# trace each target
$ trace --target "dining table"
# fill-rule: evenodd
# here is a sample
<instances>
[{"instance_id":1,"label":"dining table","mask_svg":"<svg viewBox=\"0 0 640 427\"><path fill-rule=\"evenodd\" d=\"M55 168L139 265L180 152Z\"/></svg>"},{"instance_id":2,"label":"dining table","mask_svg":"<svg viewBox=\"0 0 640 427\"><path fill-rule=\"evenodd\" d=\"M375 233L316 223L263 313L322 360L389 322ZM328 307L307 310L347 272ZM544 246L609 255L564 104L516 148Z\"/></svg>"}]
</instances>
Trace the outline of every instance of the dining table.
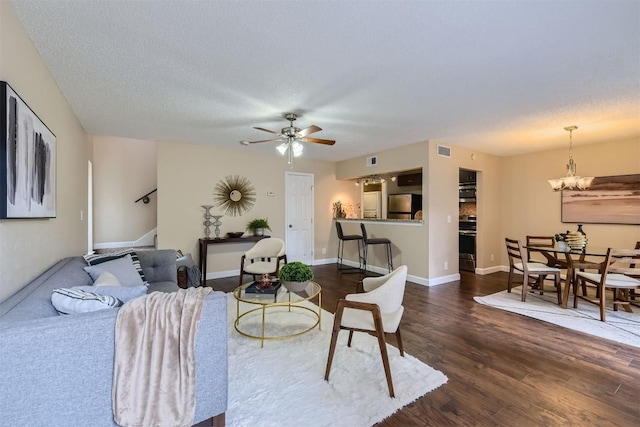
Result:
<instances>
[{"instance_id":1,"label":"dining table","mask_svg":"<svg viewBox=\"0 0 640 427\"><path fill-rule=\"evenodd\" d=\"M529 245L522 246L530 251L539 252L548 260L547 265L552 266L563 264L563 260L559 257L564 256L567 268L567 274L563 291L561 307L567 308L570 287L574 289L574 292L578 292L576 278L576 271L588 269L593 270L600 270L602 263L607 254L608 248L588 244L580 249L573 249L569 246L563 247L553 247ZM585 260L586 256L600 257L604 258L602 262L596 262Z\"/></svg>"}]
</instances>

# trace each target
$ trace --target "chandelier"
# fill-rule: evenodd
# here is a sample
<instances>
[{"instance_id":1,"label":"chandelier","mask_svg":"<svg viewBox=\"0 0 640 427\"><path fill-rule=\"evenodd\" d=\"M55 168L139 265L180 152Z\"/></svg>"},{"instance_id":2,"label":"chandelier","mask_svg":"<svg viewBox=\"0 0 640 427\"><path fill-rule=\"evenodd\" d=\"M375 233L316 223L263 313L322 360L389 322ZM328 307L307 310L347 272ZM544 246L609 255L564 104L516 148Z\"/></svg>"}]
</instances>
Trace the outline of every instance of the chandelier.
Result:
<instances>
[{"instance_id":1,"label":"chandelier","mask_svg":"<svg viewBox=\"0 0 640 427\"><path fill-rule=\"evenodd\" d=\"M570 135L569 158L569 162L567 165L567 173L565 177L557 179L552 179L548 181L554 191L569 190L585 190L589 188L594 177L581 177L576 174L576 165L574 162L572 154L572 132L577 129L577 126L569 126L564 128Z\"/></svg>"},{"instance_id":2,"label":"chandelier","mask_svg":"<svg viewBox=\"0 0 640 427\"><path fill-rule=\"evenodd\" d=\"M282 155L288 154L288 163L290 166L290 168L293 168L293 157L300 157L303 153L304 148L302 144L298 140L293 137L289 137L286 141L276 147L276 150Z\"/></svg>"}]
</instances>

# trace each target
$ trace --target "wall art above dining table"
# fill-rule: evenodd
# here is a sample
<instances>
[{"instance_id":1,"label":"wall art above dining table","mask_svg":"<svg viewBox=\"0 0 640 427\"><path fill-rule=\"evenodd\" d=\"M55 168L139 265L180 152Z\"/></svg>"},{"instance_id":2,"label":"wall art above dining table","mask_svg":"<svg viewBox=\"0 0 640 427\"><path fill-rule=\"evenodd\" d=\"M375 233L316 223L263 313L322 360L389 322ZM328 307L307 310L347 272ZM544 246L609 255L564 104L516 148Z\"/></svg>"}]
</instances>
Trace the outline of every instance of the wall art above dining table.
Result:
<instances>
[{"instance_id":1,"label":"wall art above dining table","mask_svg":"<svg viewBox=\"0 0 640 427\"><path fill-rule=\"evenodd\" d=\"M562 190L562 223L591 223L614 224L640 224L640 174L598 177L594 178L588 190Z\"/></svg>"}]
</instances>

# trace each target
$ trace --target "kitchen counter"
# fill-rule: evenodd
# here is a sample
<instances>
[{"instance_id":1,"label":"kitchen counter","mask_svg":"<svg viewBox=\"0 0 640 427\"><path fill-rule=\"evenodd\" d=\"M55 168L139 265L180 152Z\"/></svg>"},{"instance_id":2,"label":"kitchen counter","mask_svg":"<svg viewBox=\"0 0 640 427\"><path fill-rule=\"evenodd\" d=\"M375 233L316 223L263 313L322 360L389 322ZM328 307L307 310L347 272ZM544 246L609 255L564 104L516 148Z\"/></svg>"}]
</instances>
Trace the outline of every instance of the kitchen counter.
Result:
<instances>
[{"instance_id":1,"label":"kitchen counter","mask_svg":"<svg viewBox=\"0 0 640 427\"><path fill-rule=\"evenodd\" d=\"M343 222L352 222L375 223L380 223L410 225L424 225L424 220L397 219L386 219L364 218L333 218L336 220Z\"/></svg>"}]
</instances>

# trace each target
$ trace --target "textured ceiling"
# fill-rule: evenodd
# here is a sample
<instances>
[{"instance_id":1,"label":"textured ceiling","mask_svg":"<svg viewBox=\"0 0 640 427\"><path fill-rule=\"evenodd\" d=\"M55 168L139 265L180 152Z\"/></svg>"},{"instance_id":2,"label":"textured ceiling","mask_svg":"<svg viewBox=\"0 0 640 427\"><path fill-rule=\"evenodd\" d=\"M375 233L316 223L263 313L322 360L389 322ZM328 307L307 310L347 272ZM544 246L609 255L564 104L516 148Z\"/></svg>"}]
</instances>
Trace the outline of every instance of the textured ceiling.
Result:
<instances>
[{"instance_id":1,"label":"textured ceiling","mask_svg":"<svg viewBox=\"0 0 640 427\"><path fill-rule=\"evenodd\" d=\"M220 1L105 1L12 0L15 10L43 59L86 131L91 134L145 139L195 142L257 151L274 149L276 142L242 147L238 141L270 138L267 133L252 129L254 125L277 130L289 124L281 116L287 112L299 112L298 128L316 124L324 129L312 136L338 141L333 147L306 143L305 156L328 160L342 160L424 140L464 146L500 156L569 146L565 126L578 125L573 144L578 145L640 136L640 1Z\"/></svg>"}]
</instances>

